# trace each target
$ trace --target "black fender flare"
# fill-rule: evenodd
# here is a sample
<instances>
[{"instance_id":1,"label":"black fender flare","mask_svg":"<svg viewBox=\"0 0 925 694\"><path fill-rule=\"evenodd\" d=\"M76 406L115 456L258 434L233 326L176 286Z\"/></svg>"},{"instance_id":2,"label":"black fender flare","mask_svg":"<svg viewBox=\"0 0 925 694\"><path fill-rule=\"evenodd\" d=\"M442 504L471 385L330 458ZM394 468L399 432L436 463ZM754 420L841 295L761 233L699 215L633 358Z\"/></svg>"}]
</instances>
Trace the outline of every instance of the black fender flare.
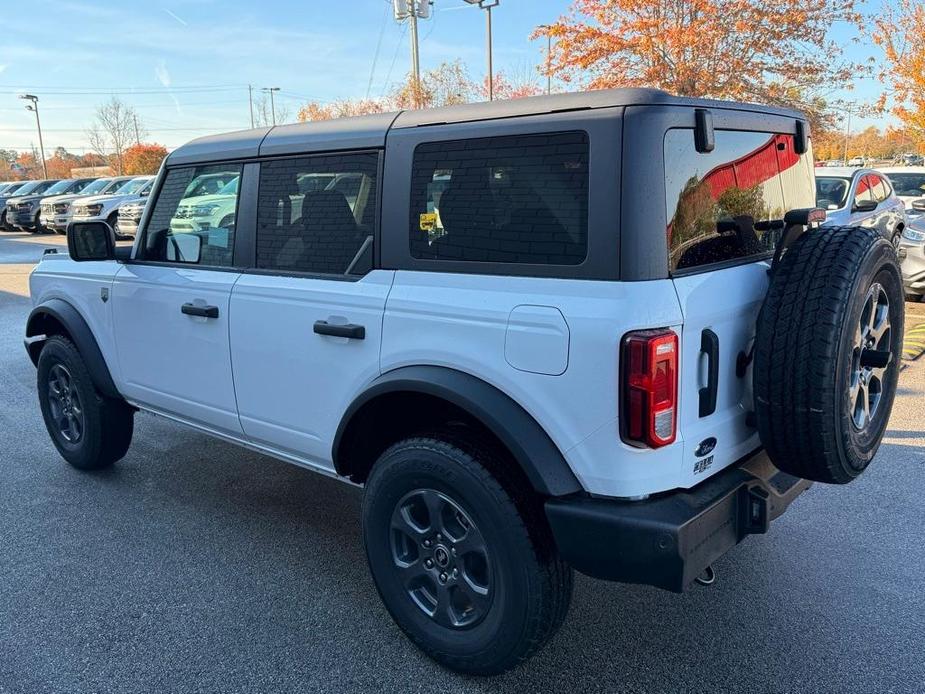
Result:
<instances>
[{"instance_id":1,"label":"black fender flare","mask_svg":"<svg viewBox=\"0 0 925 694\"><path fill-rule=\"evenodd\" d=\"M377 398L390 393L409 392L433 396L444 400L465 411L492 432L510 452L536 491L545 496L564 496L582 491L581 485L559 449L539 423L520 405L496 387L470 374L446 367L420 365L399 368L383 374L373 381L348 407L339 425L333 442L332 455L338 473L344 475L349 473L343 454L345 438L351 435L350 426L356 414Z\"/></svg>"},{"instance_id":2,"label":"black fender flare","mask_svg":"<svg viewBox=\"0 0 925 694\"><path fill-rule=\"evenodd\" d=\"M86 321L77 309L69 303L61 299L54 298L46 301L33 308L27 320L26 333L26 348L33 363L37 365L40 349L36 349L35 345L42 342L48 337L49 319L62 326L64 332L76 346L84 361L96 388L105 396L117 399L122 398L115 385L108 367L96 339Z\"/></svg>"}]
</instances>

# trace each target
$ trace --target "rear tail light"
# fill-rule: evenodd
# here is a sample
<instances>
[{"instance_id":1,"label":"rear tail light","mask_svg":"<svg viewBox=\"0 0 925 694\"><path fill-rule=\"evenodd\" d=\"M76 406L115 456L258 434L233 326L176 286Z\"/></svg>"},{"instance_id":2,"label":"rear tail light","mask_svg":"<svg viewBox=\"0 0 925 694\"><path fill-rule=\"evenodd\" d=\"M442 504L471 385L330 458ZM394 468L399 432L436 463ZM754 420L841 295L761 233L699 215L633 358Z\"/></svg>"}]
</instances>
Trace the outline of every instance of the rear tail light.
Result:
<instances>
[{"instance_id":1,"label":"rear tail light","mask_svg":"<svg viewBox=\"0 0 925 694\"><path fill-rule=\"evenodd\" d=\"M635 446L657 448L675 442L677 425L678 337L672 330L648 330L629 333L624 337L621 350L622 370L621 379L622 399L621 434L624 441Z\"/></svg>"}]
</instances>

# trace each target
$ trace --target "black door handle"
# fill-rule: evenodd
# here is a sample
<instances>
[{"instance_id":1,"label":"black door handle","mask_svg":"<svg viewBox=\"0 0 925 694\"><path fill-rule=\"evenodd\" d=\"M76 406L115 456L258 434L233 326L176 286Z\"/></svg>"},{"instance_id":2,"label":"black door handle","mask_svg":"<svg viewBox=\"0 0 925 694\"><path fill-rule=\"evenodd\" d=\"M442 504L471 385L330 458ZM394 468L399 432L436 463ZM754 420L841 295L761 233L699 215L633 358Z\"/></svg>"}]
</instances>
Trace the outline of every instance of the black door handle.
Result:
<instances>
[{"instance_id":1,"label":"black door handle","mask_svg":"<svg viewBox=\"0 0 925 694\"><path fill-rule=\"evenodd\" d=\"M217 306L200 306L190 303L184 303L181 308L181 313L188 315L209 318L218 318L219 314L219 310Z\"/></svg>"},{"instance_id":2,"label":"black door handle","mask_svg":"<svg viewBox=\"0 0 925 694\"><path fill-rule=\"evenodd\" d=\"M701 336L701 353L707 354L708 368L707 387L699 389L699 414L701 418L714 413L716 409L716 405L718 385L719 355L719 338L711 329L704 329Z\"/></svg>"},{"instance_id":3,"label":"black door handle","mask_svg":"<svg viewBox=\"0 0 925 694\"><path fill-rule=\"evenodd\" d=\"M314 332L317 334L348 338L361 340L365 339L365 328L363 325L351 324L331 324L323 320L319 320L314 323Z\"/></svg>"}]
</instances>

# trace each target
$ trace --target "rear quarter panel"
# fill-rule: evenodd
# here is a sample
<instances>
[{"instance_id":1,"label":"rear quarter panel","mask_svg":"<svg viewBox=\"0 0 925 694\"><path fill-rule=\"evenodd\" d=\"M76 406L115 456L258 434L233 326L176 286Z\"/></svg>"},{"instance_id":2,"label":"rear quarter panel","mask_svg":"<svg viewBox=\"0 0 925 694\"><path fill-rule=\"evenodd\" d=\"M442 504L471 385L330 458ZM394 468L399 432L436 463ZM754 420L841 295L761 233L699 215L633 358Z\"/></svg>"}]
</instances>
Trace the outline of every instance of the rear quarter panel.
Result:
<instances>
[{"instance_id":1,"label":"rear quarter panel","mask_svg":"<svg viewBox=\"0 0 925 694\"><path fill-rule=\"evenodd\" d=\"M651 491L656 479L668 488L676 485L681 448L678 444L654 451L637 449L621 443L618 423L620 339L631 330L672 326L680 333L681 314L675 289L669 280L627 283L616 282L398 271L386 306L381 357L382 372L417 364L442 366L463 371L482 379L509 395L534 417L560 449L583 486L592 493L614 496L628 496ZM535 330L534 351L524 363L511 363L511 350L505 347L512 339L530 339L530 330ZM565 335L543 323L544 317L558 314L531 309L514 311L523 306L556 309L568 326ZM527 370L532 364L550 364L547 374ZM566 368L556 375L562 362L562 340L568 355Z\"/></svg>"}]
</instances>

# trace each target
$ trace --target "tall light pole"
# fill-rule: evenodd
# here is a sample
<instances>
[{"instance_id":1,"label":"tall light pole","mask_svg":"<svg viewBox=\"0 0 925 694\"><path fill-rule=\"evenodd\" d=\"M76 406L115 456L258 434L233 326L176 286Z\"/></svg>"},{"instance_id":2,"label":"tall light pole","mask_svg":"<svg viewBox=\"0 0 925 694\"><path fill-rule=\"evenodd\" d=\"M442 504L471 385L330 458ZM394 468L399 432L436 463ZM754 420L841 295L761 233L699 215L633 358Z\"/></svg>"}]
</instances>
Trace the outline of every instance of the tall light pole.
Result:
<instances>
[{"instance_id":1,"label":"tall light pole","mask_svg":"<svg viewBox=\"0 0 925 694\"><path fill-rule=\"evenodd\" d=\"M492 39L492 9L500 4L500 0L466 0L466 2L472 5L477 5L482 9L486 10L487 20L487 57L488 79L488 89L489 101L493 101L494 92L493 85L493 62Z\"/></svg>"},{"instance_id":2,"label":"tall light pole","mask_svg":"<svg viewBox=\"0 0 925 694\"><path fill-rule=\"evenodd\" d=\"M41 157L42 161L43 178L47 179L47 165L45 159L44 150L38 106L38 97L31 94L22 94L19 98L30 101L32 103L26 105L26 110L34 111L36 118Z\"/></svg>"},{"instance_id":3,"label":"tall light pole","mask_svg":"<svg viewBox=\"0 0 925 694\"><path fill-rule=\"evenodd\" d=\"M844 154L844 165L847 165L851 127L851 119L853 103L848 103L845 109L847 116L847 122L845 135Z\"/></svg>"},{"instance_id":4,"label":"tall light pole","mask_svg":"<svg viewBox=\"0 0 925 694\"><path fill-rule=\"evenodd\" d=\"M276 117L275 108L274 93L280 91L280 87L272 87L268 88L262 88L262 91L269 93L270 100L271 104L272 124L274 127L276 124Z\"/></svg>"},{"instance_id":5,"label":"tall light pole","mask_svg":"<svg viewBox=\"0 0 925 694\"><path fill-rule=\"evenodd\" d=\"M552 82L551 59L552 37L551 31L552 27L551 25L544 24L538 26L538 28L544 30L546 34L547 42L546 65L547 87L546 92L547 96L551 94Z\"/></svg>"},{"instance_id":6,"label":"tall light pole","mask_svg":"<svg viewBox=\"0 0 925 694\"><path fill-rule=\"evenodd\" d=\"M427 19L430 15L430 7L432 0L393 0L394 16L397 22L408 20L410 24L411 64L413 92L413 102L415 107L419 106L419 101L421 88L420 79L420 59L418 25L418 19Z\"/></svg>"}]
</instances>

